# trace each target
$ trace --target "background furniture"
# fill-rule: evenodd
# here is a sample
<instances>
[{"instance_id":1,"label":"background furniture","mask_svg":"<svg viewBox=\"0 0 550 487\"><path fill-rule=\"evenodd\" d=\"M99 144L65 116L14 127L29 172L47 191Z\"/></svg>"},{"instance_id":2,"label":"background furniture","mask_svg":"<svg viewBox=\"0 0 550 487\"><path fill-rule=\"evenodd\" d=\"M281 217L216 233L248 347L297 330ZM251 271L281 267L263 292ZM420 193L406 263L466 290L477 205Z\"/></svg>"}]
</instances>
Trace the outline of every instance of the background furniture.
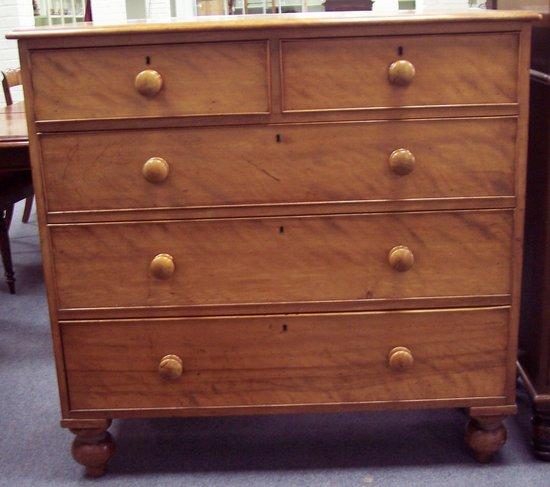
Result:
<instances>
[{"instance_id":1,"label":"background furniture","mask_svg":"<svg viewBox=\"0 0 550 487\"><path fill-rule=\"evenodd\" d=\"M514 414L526 150L530 24L538 15L489 11L428 18L404 13L391 18L369 15L265 16L153 24L18 31L10 36L20 40L40 227L62 407L62 425L77 435L71 452L91 476L102 475L115 444L107 430L113 418L452 407L466 408L470 417L465 439L479 461L488 462L506 441L505 416Z\"/></svg>"},{"instance_id":2,"label":"background furniture","mask_svg":"<svg viewBox=\"0 0 550 487\"><path fill-rule=\"evenodd\" d=\"M16 173L0 174L0 251L5 272L6 280L10 293L15 295L15 279L8 233L12 217L14 203L33 196L33 191L32 180L30 171Z\"/></svg>"},{"instance_id":3,"label":"background furniture","mask_svg":"<svg viewBox=\"0 0 550 487\"><path fill-rule=\"evenodd\" d=\"M7 106L13 105L12 95L10 90L14 87L22 85L20 72L20 68L3 71L2 74L2 85L4 94L5 102ZM28 223L32 209L32 206L34 195L30 195L26 200L23 215L23 222ZM28 165L30 168L30 155L27 155Z\"/></svg>"},{"instance_id":4,"label":"background furniture","mask_svg":"<svg viewBox=\"0 0 550 487\"><path fill-rule=\"evenodd\" d=\"M13 70L3 75L3 85L6 102L6 107L0 108L0 249L7 282L10 293L15 294L15 280L8 233L13 213L14 204L23 199L26 200L23 222L28 222L32 205L33 194L30 169L29 145L24 107L23 102L13 103L9 88L20 83L19 70Z\"/></svg>"},{"instance_id":5,"label":"background furniture","mask_svg":"<svg viewBox=\"0 0 550 487\"><path fill-rule=\"evenodd\" d=\"M527 213L526 217L524 286L520 340L520 371L524 383L533 403L533 441L536 454L542 459L550 461L550 13L545 13L543 21L535 26L533 40L533 52L531 78L531 103Z\"/></svg>"},{"instance_id":6,"label":"background furniture","mask_svg":"<svg viewBox=\"0 0 550 487\"><path fill-rule=\"evenodd\" d=\"M326 11L371 11L374 3L372 0L325 0L324 5Z\"/></svg>"},{"instance_id":7,"label":"background furniture","mask_svg":"<svg viewBox=\"0 0 550 487\"><path fill-rule=\"evenodd\" d=\"M522 303L519 344L519 369L520 375L533 404L533 442L536 455L541 459L550 460L550 86L550 0L532 0L528 2L517 0L498 0L493 7L500 9L522 9L537 10L543 18L533 26L531 61L529 145L527 184L525 244Z\"/></svg>"}]
</instances>

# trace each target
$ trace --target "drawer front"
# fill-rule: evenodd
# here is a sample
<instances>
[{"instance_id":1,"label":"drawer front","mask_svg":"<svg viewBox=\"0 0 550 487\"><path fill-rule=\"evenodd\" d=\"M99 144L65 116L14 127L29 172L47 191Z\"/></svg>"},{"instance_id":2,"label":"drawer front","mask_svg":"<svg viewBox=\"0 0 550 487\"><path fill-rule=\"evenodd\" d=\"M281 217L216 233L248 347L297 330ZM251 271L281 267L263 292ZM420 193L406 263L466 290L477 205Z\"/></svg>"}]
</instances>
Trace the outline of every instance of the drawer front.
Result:
<instances>
[{"instance_id":1,"label":"drawer front","mask_svg":"<svg viewBox=\"0 0 550 487\"><path fill-rule=\"evenodd\" d=\"M263 127L221 127L45 135L41 138L48 211L103 210L125 208L186 207L255 204L459 197L502 196L513 195L516 118L478 119L344 123L333 124L278 125ZM151 175L143 172L155 157L165 160L166 170L162 180L151 180ZM391 154L405 148L415 160L409 168Z\"/></svg>"},{"instance_id":2,"label":"drawer front","mask_svg":"<svg viewBox=\"0 0 550 487\"><path fill-rule=\"evenodd\" d=\"M353 38L286 40L281 44L282 62L283 107L286 111L376 108L409 106L501 103L517 103L518 39L517 34L496 34L482 35L470 34L465 35L417 36L401 36L377 38ZM389 67L398 60L407 61L414 66L414 76L408 85L392 84L389 80Z\"/></svg>"},{"instance_id":3,"label":"drawer front","mask_svg":"<svg viewBox=\"0 0 550 487\"><path fill-rule=\"evenodd\" d=\"M59 308L174 306L261 303L282 303L351 300L392 299L418 297L508 294L510 290L510 274L512 211L504 210L488 211L431 212L335 216L201 220L51 226ZM389 252L397 246L407 246L392 257L392 263L400 267L413 263L409 270L398 271L389 264ZM170 264L166 256L153 260L158 254L168 254L174 259ZM155 273L163 278L154 277L150 269L151 262Z\"/></svg>"},{"instance_id":4,"label":"drawer front","mask_svg":"<svg viewBox=\"0 0 550 487\"><path fill-rule=\"evenodd\" d=\"M476 309L282 316L87 322L62 324L62 337L71 409L186 408L366 402L502 396L504 392L509 312L507 308ZM389 353L396 347L406 347L414 359L408 367L398 371L389 366ZM175 355L181 359L182 375L173 362L172 379L162 378L158 373L160 361L167 355Z\"/></svg>"},{"instance_id":5,"label":"drawer front","mask_svg":"<svg viewBox=\"0 0 550 487\"><path fill-rule=\"evenodd\" d=\"M146 117L262 113L269 112L268 66L267 42L252 42L203 43L191 44L78 49L44 50L32 52L31 59L35 105L36 120L91 119L108 119L122 117ZM137 75L146 70L153 70L160 74L162 81L161 91L156 94L143 95L138 92L135 85Z\"/></svg>"}]
</instances>

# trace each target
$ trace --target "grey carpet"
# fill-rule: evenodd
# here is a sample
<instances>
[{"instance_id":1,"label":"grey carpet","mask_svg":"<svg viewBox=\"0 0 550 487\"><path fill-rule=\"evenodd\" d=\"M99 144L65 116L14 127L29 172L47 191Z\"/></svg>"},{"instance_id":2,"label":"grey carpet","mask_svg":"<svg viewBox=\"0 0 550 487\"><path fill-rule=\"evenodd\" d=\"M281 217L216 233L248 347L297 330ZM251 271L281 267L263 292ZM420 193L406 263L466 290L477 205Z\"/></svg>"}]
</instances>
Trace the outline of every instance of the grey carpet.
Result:
<instances>
[{"instance_id":1,"label":"grey carpet","mask_svg":"<svg viewBox=\"0 0 550 487\"><path fill-rule=\"evenodd\" d=\"M119 449L111 462L108 474L100 480L90 481L82 477L82 469L70 458L69 447L73 435L59 427L58 401L37 233L36 216L26 225L20 222L22 206L18 205L11 233L18 294L10 296L4 283L0 281L0 485L12 487L86 484L148 486L339 486L497 486L550 487L550 466L535 459L529 446L529 412L525 396L520 393L520 415L507 420L509 441L492 465L479 465L472 460L462 442L465 417L457 410L245 417L229 418L118 420L111 428Z\"/></svg>"}]
</instances>

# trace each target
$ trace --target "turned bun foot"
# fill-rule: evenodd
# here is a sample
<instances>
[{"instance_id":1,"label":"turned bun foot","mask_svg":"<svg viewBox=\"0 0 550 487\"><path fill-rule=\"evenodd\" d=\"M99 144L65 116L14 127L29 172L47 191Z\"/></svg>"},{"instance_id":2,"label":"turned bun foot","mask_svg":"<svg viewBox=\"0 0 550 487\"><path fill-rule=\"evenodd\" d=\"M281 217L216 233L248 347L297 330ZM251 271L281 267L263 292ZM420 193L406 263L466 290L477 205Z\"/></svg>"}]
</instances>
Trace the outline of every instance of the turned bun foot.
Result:
<instances>
[{"instance_id":1,"label":"turned bun foot","mask_svg":"<svg viewBox=\"0 0 550 487\"><path fill-rule=\"evenodd\" d=\"M541 412L534 407L532 423L533 431L533 444L536 456L540 459L546 461L550 461L550 411Z\"/></svg>"},{"instance_id":2,"label":"turned bun foot","mask_svg":"<svg viewBox=\"0 0 550 487\"><path fill-rule=\"evenodd\" d=\"M476 460L481 463L487 463L491 461L495 453L505 444L507 437L507 432L502 422L504 418L503 416L488 417L472 417L467 425L465 439L467 444L471 449Z\"/></svg>"},{"instance_id":3,"label":"turned bun foot","mask_svg":"<svg viewBox=\"0 0 550 487\"><path fill-rule=\"evenodd\" d=\"M76 436L73 442L71 451L74 459L79 463L85 466L86 475L90 477L97 477L101 476L105 473L108 460L111 458L115 451L115 443L111 435L104 429L70 429Z\"/></svg>"}]
</instances>

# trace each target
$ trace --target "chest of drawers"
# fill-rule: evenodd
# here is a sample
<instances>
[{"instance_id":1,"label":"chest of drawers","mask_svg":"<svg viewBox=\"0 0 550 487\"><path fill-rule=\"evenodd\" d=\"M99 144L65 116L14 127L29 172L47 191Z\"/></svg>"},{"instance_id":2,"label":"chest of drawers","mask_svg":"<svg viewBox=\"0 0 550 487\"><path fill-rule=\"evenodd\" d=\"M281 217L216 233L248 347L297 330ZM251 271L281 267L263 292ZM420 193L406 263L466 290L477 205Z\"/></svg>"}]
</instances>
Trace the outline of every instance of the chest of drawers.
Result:
<instances>
[{"instance_id":1,"label":"chest of drawers","mask_svg":"<svg viewBox=\"0 0 550 487\"><path fill-rule=\"evenodd\" d=\"M459 407L467 409L471 417L465 438L479 461L488 461L505 441L504 417L515 412L515 363L522 252L530 23L538 17L530 13L471 12L463 14L380 17L362 13L240 17L167 23L39 29L12 33L19 41L29 123L41 238L61 399L62 425L76 434L72 453L91 475L101 475L115 447L107 429L113 418Z\"/></svg>"}]
</instances>

